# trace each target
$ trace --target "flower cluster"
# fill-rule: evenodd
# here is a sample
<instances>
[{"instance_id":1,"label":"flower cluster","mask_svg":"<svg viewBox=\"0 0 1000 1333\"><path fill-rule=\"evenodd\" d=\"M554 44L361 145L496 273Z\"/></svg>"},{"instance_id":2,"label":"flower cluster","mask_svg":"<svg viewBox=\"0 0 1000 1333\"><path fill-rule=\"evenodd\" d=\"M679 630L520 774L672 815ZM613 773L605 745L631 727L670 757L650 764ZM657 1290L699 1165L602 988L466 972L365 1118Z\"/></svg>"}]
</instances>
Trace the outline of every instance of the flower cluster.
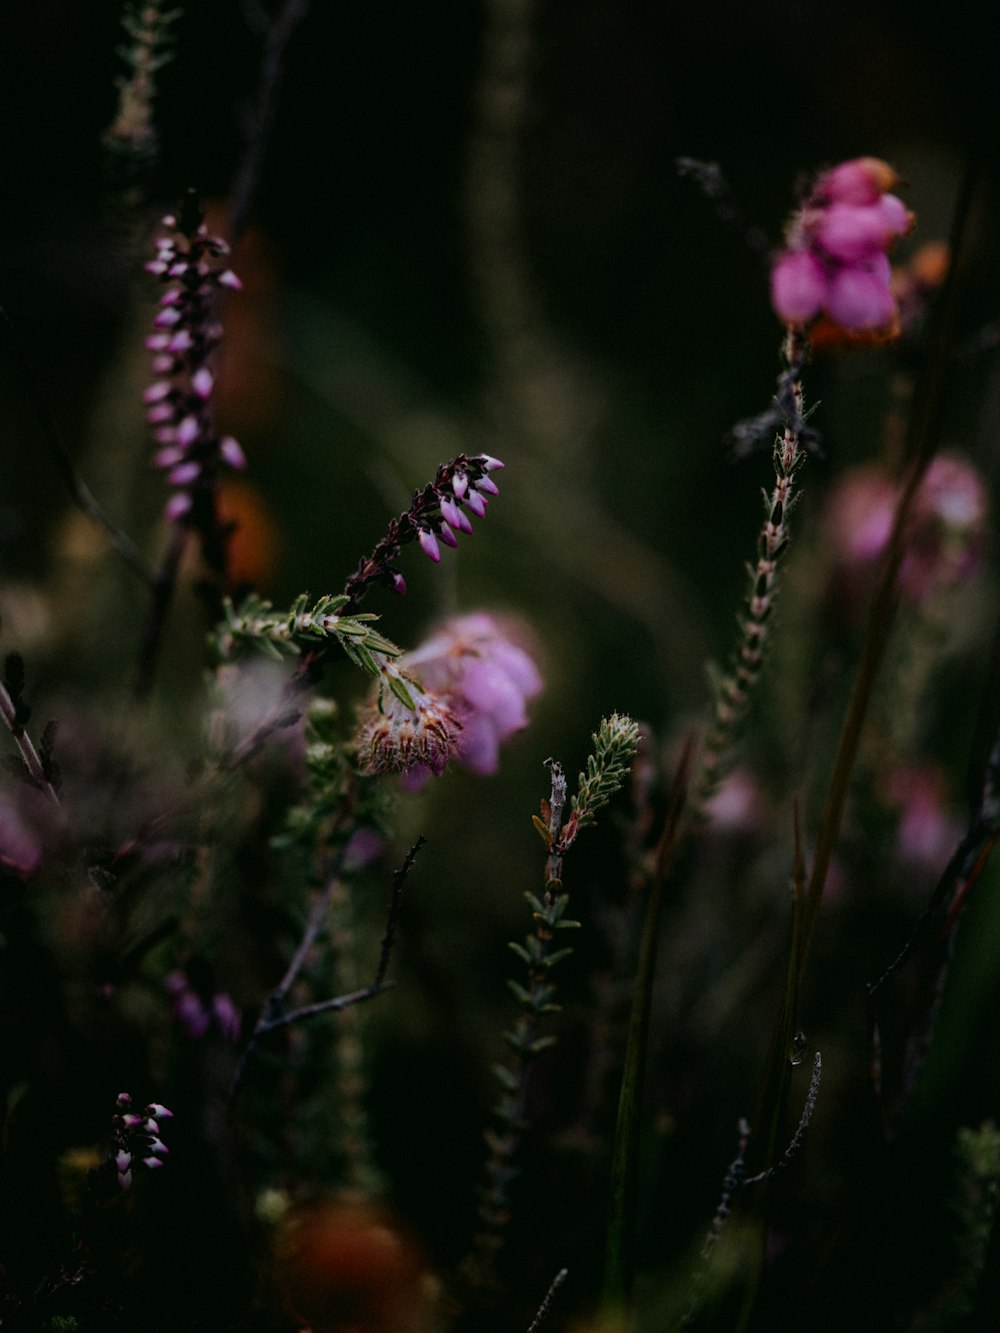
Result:
<instances>
[{"instance_id":1,"label":"flower cluster","mask_svg":"<svg viewBox=\"0 0 1000 1333\"><path fill-rule=\"evenodd\" d=\"M406 590L405 580L395 563L404 544L415 539L427 556L436 563L440 560L440 543L453 547L457 546L459 533L471 533L473 529L469 515L484 517L491 496L498 494L499 489L490 474L504 466L501 461L488 455L468 456L463 454L438 468L435 480L416 493L408 510L391 522L385 535L370 555L362 560L344 586L351 605L356 605L374 582L383 582L402 595Z\"/></svg>"},{"instance_id":2,"label":"flower cluster","mask_svg":"<svg viewBox=\"0 0 1000 1333\"><path fill-rule=\"evenodd\" d=\"M482 612L449 619L420 647L399 661L415 705L411 710L398 694L383 690L378 701L368 705L357 738L363 766L370 771L405 771L413 786L429 774L439 775L451 757L476 774L487 775L497 771L499 746L527 723L526 704L543 688L538 668L524 645L524 633ZM422 685L413 685L414 673Z\"/></svg>"},{"instance_id":3,"label":"flower cluster","mask_svg":"<svg viewBox=\"0 0 1000 1333\"><path fill-rule=\"evenodd\" d=\"M224 263L230 251L223 240L209 235L198 206L188 199L180 217L166 216L162 224L169 230L156 240L156 256L145 268L166 284L146 347L153 353L152 367L154 379L144 394L147 418L159 448L153 459L157 467L165 470L173 492L165 511L170 522L196 520L199 501L212 503L220 465L242 470L246 460L235 438L217 435L210 406L216 380L210 363L223 332L212 311L218 289L239 290L240 280Z\"/></svg>"},{"instance_id":4,"label":"flower cluster","mask_svg":"<svg viewBox=\"0 0 1000 1333\"><path fill-rule=\"evenodd\" d=\"M917 492L906 540L906 551L900 571L900 588L911 601L924 602L939 590L966 582L977 574L983 560L986 537L986 490L980 474L965 460L954 454L941 454L931 462ZM898 486L881 467L868 464L846 473L831 497L827 513L827 530L844 573L853 578L881 558L891 535L898 498Z\"/></svg>"},{"instance_id":5,"label":"flower cluster","mask_svg":"<svg viewBox=\"0 0 1000 1333\"><path fill-rule=\"evenodd\" d=\"M149 1169L158 1169L164 1165L163 1159L170 1151L160 1139L159 1120L173 1118L173 1112L162 1104L150 1103L138 1114L131 1110L132 1099L130 1093L122 1092L116 1099L116 1111L113 1117L114 1152L113 1158L119 1184L124 1191L131 1186L133 1167L137 1162Z\"/></svg>"},{"instance_id":6,"label":"flower cluster","mask_svg":"<svg viewBox=\"0 0 1000 1333\"><path fill-rule=\"evenodd\" d=\"M890 192L897 179L889 165L875 158L859 158L841 164L820 175L804 206L792 217L785 243L771 270L771 297L774 310L789 325L807 324L823 311L840 327L854 332L890 326L898 316L887 252L894 240L910 230L914 218L899 198Z\"/></svg>"}]
</instances>

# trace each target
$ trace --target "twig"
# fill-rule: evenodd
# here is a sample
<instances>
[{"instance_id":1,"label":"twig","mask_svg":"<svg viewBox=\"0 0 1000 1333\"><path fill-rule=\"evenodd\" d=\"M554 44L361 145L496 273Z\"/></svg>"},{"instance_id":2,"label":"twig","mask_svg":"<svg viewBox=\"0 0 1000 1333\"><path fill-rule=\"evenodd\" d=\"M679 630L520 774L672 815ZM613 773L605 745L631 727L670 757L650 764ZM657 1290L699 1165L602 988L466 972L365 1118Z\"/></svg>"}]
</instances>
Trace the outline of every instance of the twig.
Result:
<instances>
[{"instance_id":1,"label":"twig","mask_svg":"<svg viewBox=\"0 0 1000 1333\"><path fill-rule=\"evenodd\" d=\"M140 700L148 694L152 685L157 659L181 561L191 532L185 525L175 525L163 561L153 577L152 598L147 617L136 674L135 694Z\"/></svg>"},{"instance_id":2,"label":"twig","mask_svg":"<svg viewBox=\"0 0 1000 1333\"><path fill-rule=\"evenodd\" d=\"M245 228L254 196L258 186L280 86L287 47L309 7L308 0L286 0L281 12L267 29L254 108L250 118L245 151L231 190L230 238L235 240ZM251 26L257 28L259 13L244 12Z\"/></svg>"},{"instance_id":3,"label":"twig","mask_svg":"<svg viewBox=\"0 0 1000 1333\"><path fill-rule=\"evenodd\" d=\"M555 1276L533 1320L526 1333L537 1333L548 1313L553 1298L556 1292L568 1276L568 1269L562 1268Z\"/></svg>"},{"instance_id":4,"label":"twig","mask_svg":"<svg viewBox=\"0 0 1000 1333\"><path fill-rule=\"evenodd\" d=\"M422 833L407 853L402 864L393 874L393 889L387 914L385 930L381 944L379 961L373 986L381 987L385 980L394 941L396 924L406 880L416 858L426 841Z\"/></svg>"},{"instance_id":5,"label":"twig","mask_svg":"<svg viewBox=\"0 0 1000 1333\"><path fill-rule=\"evenodd\" d=\"M46 795L53 804L57 806L61 804L57 793L51 781L41 758L25 728L17 706L4 684L0 681L0 712L19 750L33 784Z\"/></svg>"},{"instance_id":6,"label":"twig","mask_svg":"<svg viewBox=\"0 0 1000 1333\"><path fill-rule=\"evenodd\" d=\"M229 1096L232 1102L243 1080L248 1063L263 1037L274 1031L325 1013L338 1011L376 996L392 986L385 979L395 932L395 924L406 878L425 840L422 834L408 852L403 863L393 876L393 890L375 978L370 985L347 994L286 1011L283 1004L307 960L323 925L332 898L342 884L336 869L330 873L325 888L314 903L299 943L284 973L265 1003L233 1076Z\"/></svg>"}]
</instances>

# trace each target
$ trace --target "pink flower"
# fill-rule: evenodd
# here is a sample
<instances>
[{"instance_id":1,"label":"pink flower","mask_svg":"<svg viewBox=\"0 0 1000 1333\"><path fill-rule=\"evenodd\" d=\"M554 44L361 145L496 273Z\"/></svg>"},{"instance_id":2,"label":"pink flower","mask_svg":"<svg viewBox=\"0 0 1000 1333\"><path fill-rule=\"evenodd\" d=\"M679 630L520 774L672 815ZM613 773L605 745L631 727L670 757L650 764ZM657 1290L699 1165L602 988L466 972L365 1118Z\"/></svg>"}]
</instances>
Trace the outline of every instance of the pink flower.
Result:
<instances>
[{"instance_id":1,"label":"pink flower","mask_svg":"<svg viewBox=\"0 0 1000 1333\"><path fill-rule=\"evenodd\" d=\"M943 454L932 460L915 499L900 576L901 589L913 601L923 601L940 589L962 583L975 576L981 566L986 538L986 494L981 475L965 460L955 455ZM878 465L869 465L846 472L831 497L827 513L828 538L844 571L851 577L872 566L884 553L892 531L900 487Z\"/></svg>"},{"instance_id":2,"label":"pink flower","mask_svg":"<svg viewBox=\"0 0 1000 1333\"><path fill-rule=\"evenodd\" d=\"M362 710L355 741L362 770L369 773L409 773L416 769L425 769L439 777L455 752L462 725L444 695L424 689L407 673L388 663L386 670L402 680L403 687L412 701L412 708L387 684L380 685L377 697Z\"/></svg>"},{"instance_id":3,"label":"pink flower","mask_svg":"<svg viewBox=\"0 0 1000 1333\"><path fill-rule=\"evenodd\" d=\"M844 329L855 332L890 326L898 314L891 288L891 272L886 253L896 238L907 233L913 217L899 198L888 192L896 178L889 167L876 159L863 158L841 164L820 176L806 204L795 214L789 226L786 247L777 257L771 271L771 302L777 314L786 324L807 324L822 312Z\"/></svg>"},{"instance_id":4,"label":"pink flower","mask_svg":"<svg viewBox=\"0 0 1000 1333\"><path fill-rule=\"evenodd\" d=\"M448 620L419 648L387 668L399 671L416 707L412 710L384 684L380 699L366 707L357 736L360 763L368 771L405 773L410 790L419 788L430 774L438 776L452 757L476 774L487 775L497 772L500 745L528 723L527 704L543 688L540 673L525 644L524 630L485 613L475 613Z\"/></svg>"},{"instance_id":5,"label":"pink flower","mask_svg":"<svg viewBox=\"0 0 1000 1333\"><path fill-rule=\"evenodd\" d=\"M524 645L524 632L485 613L475 613L447 620L425 644L404 659L407 669L414 669L428 687L444 695L462 724L455 757L466 767L481 776L497 772L500 745L528 723L527 704L543 687L537 666Z\"/></svg>"}]
</instances>

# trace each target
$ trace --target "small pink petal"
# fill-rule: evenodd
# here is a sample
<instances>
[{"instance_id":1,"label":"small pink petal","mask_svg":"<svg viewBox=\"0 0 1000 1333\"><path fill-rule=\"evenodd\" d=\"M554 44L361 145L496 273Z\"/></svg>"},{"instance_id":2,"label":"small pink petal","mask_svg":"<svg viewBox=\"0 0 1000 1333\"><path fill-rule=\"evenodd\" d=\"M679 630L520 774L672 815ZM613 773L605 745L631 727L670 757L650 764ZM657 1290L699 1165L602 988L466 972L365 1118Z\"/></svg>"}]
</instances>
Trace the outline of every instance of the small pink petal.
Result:
<instances>
[{"instance_id":1,"label":"small pink petal","mask_svg":"<svg viewBox=\"0 0 1000 1333\"><path fill-rule=\"evenodd\" d=\"M436 563L440 561L440 552L438 544L434 534L424 529L420 529L418 533L418 541L421 547L431 560Z\"/></svg>"},{"instance_id":2,"label":"small pink petal","mask_svg":"<svg viewBox=\"0 0 1000 1333\"><path fill-rule=\"evenodd\" d=\"M788 251L780 256L771 271L771 304L779 318L787 324L804 324L813 319L822 307L827 283L825 271L819 261L808 251Z\"/></svg>"}]
</instances>

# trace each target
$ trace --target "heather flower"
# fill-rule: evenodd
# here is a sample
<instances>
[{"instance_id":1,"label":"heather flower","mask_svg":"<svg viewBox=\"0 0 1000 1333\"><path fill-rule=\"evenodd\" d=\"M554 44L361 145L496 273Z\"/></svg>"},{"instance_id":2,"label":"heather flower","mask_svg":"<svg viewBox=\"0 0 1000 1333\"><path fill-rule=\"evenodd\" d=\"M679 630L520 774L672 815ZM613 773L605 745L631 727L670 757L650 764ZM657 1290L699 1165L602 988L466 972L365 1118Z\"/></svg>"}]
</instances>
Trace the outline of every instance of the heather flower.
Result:
<instances>
[{"instance_id":1,"label":"heather flower","mask_svg":"<svg viewBox=\"0 0 1000 1333\"><path fill-rule=\"evenodd\" d=\"M937 590L969 581L981 568L986 538L986 494L981 475L965 460L955 455L941 454L931 462L915 497L900 574L900 587L912 601L924 601ZM845 572L852 577L871 567L885 552L893 527L900 489L882 468L868 464L845 474L828 505L827 525L830 541Z\"/></svg>"},{"instance_id":2,"label":"heather flower","mask_svg":"<svg viewBox=\"0 0 1000 1333\"><path fill-rule=\"evenodd\" d=\"M391 522L385 535L369 556L363 558L343 589L354 607L361 600L374 582L383 582L399 595L406 592L405 580L396 565L402 546L415 539L428 557L436 563L441 559L440 543L453 548L458 545L458 534L472 534L473 528L469 513L479 519L485 515L490 499L500 491L491 474L504 466L501 461L486 454L471 456L462 454L439 467L434 481L414 493L410 508Z\"/></svg>"},{"instance_id":3,"label":"heather flower","mask_svg":"<svg viewBox=\"0 0 1000 1333\"><path fill-rule=\"evenodd\" d=\"M912 225L912 216L898 197L888 192L896 181L890 167L876 159L865 158L843 163L820 176L804 206L794 215L788 230L786 247L777 257L771 271L771 302L780 319L791 325L807 324L822 312L846 330L857 331L891 326L897 315L887 251L897 237L906 233Z\"/></svg>"},{"instance_id":4,"label":"heather flower","mask_svg":"<svg viewBox=\"0 0 1000 1333\"><path fill-rule=\"evenodd\" d=\"M180 217L168 216L163 219L164 233L156 240L156 256L145 267L165 285L146 345L152 353L153 381L143 394L147 418L159 447L154 457L155 466L165 471L173 493L165 509L168 521L194 524L205 533L218 528L213 509L219 474L223 468L242 470L246 460L236 439L216 433L212 408L215 379L212 361L223 331L212 311L218 291L239 289L241 283L226 263L230 249L222 239L209 235L196 204L188 199Z\"/></svg>"},{"instance_id":5,"label":"heather flower","mask_svg":"<svg viewBox=\"0 0 1000 1333\"><path fill-rule=\"evenodd\" d=\"M924 765L897 769L890 777L887 787L888 800L898 810L897 845L901 858L909 864L937 872L943 868L961 836L961 827L948 810L941 771L931 766Z\"/></svg>"},{"instance_id":6,"label":"heather flower","mask_svg":"<svg viewBox=\"0 0 1000 1333\"><path fill-rule=\"evenodd\" d=\"M403 673L390 662L383 664L384 681L379 685L376 698L362 710L355 740L361 769L369 773L408 773L419 768L439 776L455 753L462 724L444 695L424 689L409 675Z\"/></svg>"},{"instance_id":7,"label":"heather flower","mask_svg":"<svg viewBox=\"0 0 1000 1333\"><path fill-rule=\"evenodd\" d=\"M121 1190L129 1189L133 1180L133 1169L140 1164L151 1170L162 1167L170 1149L160 1139L160 1121L173 1118L173 1112L160 1103L149 1103L139 1112L133 1111L131 1094L123 1092L116 1098L116 1110L112 1118L113 1134L112 1158Z\"/></svg>"},{"instance_id":8,"label":"heather flower","mask_svg":"<svg viewBox=\"0 0 1000 1333\"><path fill-rule=\"evenodd\" d=\"M523 632L484 613L475 613L450 619L418 649L402 660L407 670L415 671L426 686L444 696L462 724L455 758L471 771L485 776L497 771L500 745L528 723L526 704L542 690L541 676L523 641Z\"/></svg>"}]
</instances>

